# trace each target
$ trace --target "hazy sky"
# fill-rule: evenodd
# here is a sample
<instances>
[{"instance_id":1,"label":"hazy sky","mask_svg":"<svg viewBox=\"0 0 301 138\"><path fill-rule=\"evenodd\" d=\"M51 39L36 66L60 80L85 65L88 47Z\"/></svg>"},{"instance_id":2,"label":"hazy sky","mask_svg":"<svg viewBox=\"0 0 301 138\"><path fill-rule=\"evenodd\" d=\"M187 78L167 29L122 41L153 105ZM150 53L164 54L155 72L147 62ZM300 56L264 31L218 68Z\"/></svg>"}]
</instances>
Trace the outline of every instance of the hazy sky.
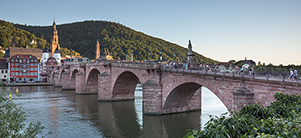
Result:
<instances>
[{"instance_id":1,"label":"hazy sky","mask_svg":"<svg viewBox=\"0 0 301 138\"><path fill-rule=\"evenodd\" d=\"M193 50L207 57L220 61L239 60L246 59L253 59L256 63L259 61L266 64L271 63L275 65L284 64L301 64L301 0L207 0L141 0L110 0L106 1L100 0L53 0L49 1L39 0L0 0L0 19L15 23L40 26L48 26L52 25L54 15L57 24L61 24L87 20L101 20L117 22L140 32L172 42L184 47L188 46L188 40L191 40L192 44Z\"/></svg>"}]
</instances>

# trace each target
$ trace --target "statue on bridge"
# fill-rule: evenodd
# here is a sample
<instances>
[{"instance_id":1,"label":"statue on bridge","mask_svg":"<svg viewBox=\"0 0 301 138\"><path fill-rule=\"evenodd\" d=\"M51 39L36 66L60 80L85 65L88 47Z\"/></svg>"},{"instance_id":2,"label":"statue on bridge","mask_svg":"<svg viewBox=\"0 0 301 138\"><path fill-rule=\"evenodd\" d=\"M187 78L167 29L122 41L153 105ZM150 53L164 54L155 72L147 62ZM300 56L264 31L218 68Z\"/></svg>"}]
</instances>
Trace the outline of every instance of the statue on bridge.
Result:
<instances>
[{"instance_id":1,"label":"statue on bridge","mask_svg":"<svg viewBox=\"0 0 301 138\"><path fill-rule=\"evenodd\" d=\"M188 52L187 56L189 54L193 54L192 49L192 45L190 40L189 41L188 48Z\"/></svg>"},{"instance_id":2,"label":"statue on bridge","mask_svg":"<svg viewBox=\"0 0 301 138\"><path fill-rule=\"evenodd\" d=\"M195 67L195 63L194 56L192 49L192 45L190 40L189 39L188 50L186 62L188 65L186 65L190 67L188 68Z\"/></svg>"}]
</instances>

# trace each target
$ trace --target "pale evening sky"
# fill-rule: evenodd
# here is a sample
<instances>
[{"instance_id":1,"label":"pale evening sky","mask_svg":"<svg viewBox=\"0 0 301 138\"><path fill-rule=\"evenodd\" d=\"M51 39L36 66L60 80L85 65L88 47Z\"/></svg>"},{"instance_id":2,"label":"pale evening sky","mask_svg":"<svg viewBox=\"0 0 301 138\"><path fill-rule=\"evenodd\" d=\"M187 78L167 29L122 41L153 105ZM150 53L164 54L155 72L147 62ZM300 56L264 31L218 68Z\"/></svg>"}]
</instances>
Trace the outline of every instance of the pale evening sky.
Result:
<instances>
[{"instance_id":1,"label":"pale evening sky","mask_svg":"<svg viewBox=\"0 0 301 138\"><path fill-rule=\"evenodd\" d=\"M48 26L52 25L54 15L57 24L61 24L91 20L100 20L117 22L140 32L172 42L184 47L188 46L188 40L192 41L193 50L207 57L220 61L226 62L232 59L236 60L241 60L245 58L252 59L257 63L259 61L266 64L271 63L275 65L284 64L284 65L291 64L301 65L301 0L196 0L151 0L147 1L143 0L112 0L108 1L100 0L53 0L49 1L37 0L1 0L0 19L15 23L40 26Z\"/></svg>"}]
</instances>

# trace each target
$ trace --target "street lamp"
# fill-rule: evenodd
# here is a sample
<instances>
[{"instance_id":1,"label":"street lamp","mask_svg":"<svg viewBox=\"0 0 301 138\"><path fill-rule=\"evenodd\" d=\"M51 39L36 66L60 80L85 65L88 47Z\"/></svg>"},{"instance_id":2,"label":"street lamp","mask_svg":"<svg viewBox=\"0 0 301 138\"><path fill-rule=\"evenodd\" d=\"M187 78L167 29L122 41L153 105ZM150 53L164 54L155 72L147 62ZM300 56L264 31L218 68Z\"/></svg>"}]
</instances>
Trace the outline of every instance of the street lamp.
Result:
<instances>
[{"instance_id":1,"label":"street lamp","mask_svg":"<svg viewBox=\"0 0 301 138\"><path fill-rule=\"evenodd\" d=\"M160 51L160 59L162 62L162 56Z\"/></svg>"},{"instance_id":2,"label":"street lamp","mask_svg":"<svg viewBox=\"0 0 301 138\"><path fill-rule=\"evenodd\" d=\"M174 60L176 63L176 54L174 54Z\"/></svg>"}]
</instances>

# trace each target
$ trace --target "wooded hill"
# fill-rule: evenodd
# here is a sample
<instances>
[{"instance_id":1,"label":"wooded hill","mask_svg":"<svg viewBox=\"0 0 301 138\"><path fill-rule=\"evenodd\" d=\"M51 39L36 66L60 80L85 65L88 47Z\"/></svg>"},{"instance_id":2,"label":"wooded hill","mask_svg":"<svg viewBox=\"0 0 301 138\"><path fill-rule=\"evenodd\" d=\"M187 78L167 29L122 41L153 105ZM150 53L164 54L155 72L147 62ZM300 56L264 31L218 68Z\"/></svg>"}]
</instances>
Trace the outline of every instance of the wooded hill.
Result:
<instances>
[{"instance_id":1,"label":"wooded hill","mask_svg":"<svg viewBox=\"0 0 301 138\"><path fill-rule=\"evenodd\" d=\"M26 46L29 48L38 48L43 49L46 43L46 46L47 44L49 49L49 44L43 37L37 37L33 34L29 32L19 28L16 28L13 23L5 22L7 21L0 20L0 46L4 49L12 47L21 47L25 48ZM71 55L80 54L72 50L65 48L61 48L62 57L63 56L67 55ZM0 52L0 56L1 58L4 54Z\"/></svg>"},{"instance_id":2,"label":"wooded hill","mask_svg":"<svg viewBox=\"0 0 301 138\"><path fill-rule=\"evenodd\" d=\"M150 36L140 32L138 32L123 25L117 23L105 21L86 21L82 22L79 22L61 25L57 25L60 46L65 48L72 49L78 52L83 56L93 59L95 58L95 45L98 38L100 45L101 55L112 54L114 59L126 59L126 54L128 59L130 58L130 54L133 53L134 60L145 60L147 59L158 60L161 52L162 56L164 60L176 61L181 62L185 60L188 49L161 39ZM52 31L52 26L27 26L23 25L15 24L15 27L28 31L35 35L35 36L43 38L50 42L50 38ZM195 52L195 60L198 62L210 64L219 62L205 57ZM187 44L188 46L188 39Z\"/></svg>"}]
</instances>

